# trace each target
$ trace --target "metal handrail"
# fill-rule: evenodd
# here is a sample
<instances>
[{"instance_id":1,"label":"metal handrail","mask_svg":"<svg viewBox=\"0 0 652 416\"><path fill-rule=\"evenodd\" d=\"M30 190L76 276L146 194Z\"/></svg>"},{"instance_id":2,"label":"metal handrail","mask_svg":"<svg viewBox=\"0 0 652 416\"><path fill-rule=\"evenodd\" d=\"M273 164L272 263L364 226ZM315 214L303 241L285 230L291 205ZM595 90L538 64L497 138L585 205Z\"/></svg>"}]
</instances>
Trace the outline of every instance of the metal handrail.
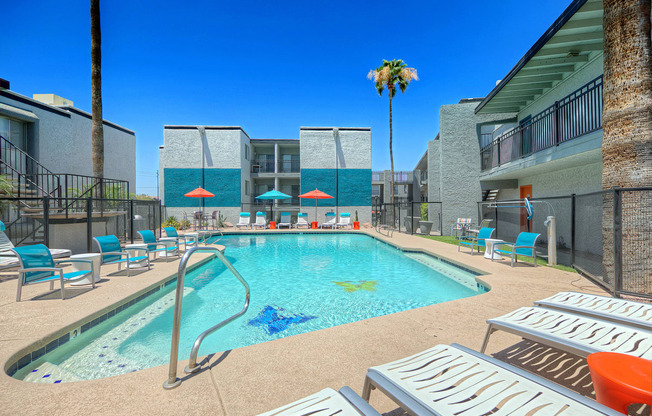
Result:
<instances>
[{"instance_id":1,"label":"metal handrail","mask_svg":"<svg viewBox=\"0 0 652 416\"><path fill-rule=\"evenodd\" d=\"M206 330L199 335L195 341L191 350L189 364L185 369L186 373L192 373L197 371L202 367L196 363L199 348L205 337L246 313L249 305L250 295L249 285L234 267L217 247L193 247L185 253L180 262L178 272L176 293L170 359L168 379L163 384L164 389L172 389L181 384L181 379L177 379L177 370L181 313L184 282L187 264L192 254L197 251L215 251L215 254L240 282L245 288L246 293L244 306L242 310L229 318Z\"/></svg>"}]
</instances>

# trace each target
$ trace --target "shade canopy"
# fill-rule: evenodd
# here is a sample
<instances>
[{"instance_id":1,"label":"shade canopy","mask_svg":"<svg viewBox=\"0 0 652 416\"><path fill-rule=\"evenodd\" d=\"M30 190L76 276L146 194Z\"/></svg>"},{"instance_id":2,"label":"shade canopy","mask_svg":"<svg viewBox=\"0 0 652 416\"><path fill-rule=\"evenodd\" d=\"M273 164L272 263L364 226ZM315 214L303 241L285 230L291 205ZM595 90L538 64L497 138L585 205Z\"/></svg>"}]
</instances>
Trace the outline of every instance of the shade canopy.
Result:
<instances>
[{"instance_id":1,"label":"shade canopy","mask_svg":"<svg viewBox=\"0 0 652 416\"><path fill-rule=\"evenodd\" d=\"M200 198L208 197L212 197L216 196L212 193L200 187L199 187L184 195L186 197L195 197Z\"/></svg>"},{"instance_id":2,"label":"shade canopy","mask_svg":"<svg viewBox=\"0 0 652 416\"><path fill-rule=\"evenodd\" d=\"M298 196L300 197L298 198L317 199L324 199L335 198L317 189L314 190Z\"/></svg>"},{"instance_id":3,"label":"shade canopy","mask_svg":"<svg viewBox=\"0 0 652 416\"><path fill-rule=\"evenodd\" d=\"M277 199L288 199L292 198L291 196L275 190L272 190L267 192L256 197L256 199L276 200Z\"/></svg>"}]
</instances>

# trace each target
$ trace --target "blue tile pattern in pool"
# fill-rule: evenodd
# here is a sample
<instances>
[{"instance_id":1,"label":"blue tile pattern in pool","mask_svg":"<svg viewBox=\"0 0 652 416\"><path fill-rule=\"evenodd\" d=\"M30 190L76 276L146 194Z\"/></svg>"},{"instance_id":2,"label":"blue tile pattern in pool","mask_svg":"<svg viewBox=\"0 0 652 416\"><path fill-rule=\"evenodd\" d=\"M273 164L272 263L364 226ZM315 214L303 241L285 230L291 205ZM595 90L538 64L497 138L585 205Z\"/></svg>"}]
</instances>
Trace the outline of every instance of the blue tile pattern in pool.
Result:
<instances>
[{"instance_id":1,"label":"blue tile pattern in pool","mask_svg":"<svg viewBox=\"0 0 652 416\"><path fill-rule=\"evenodd\" d=\"M226 236L218 243L226 246L225 254L251 286L251 301L249 309L244 316L206 338L199 352L204 355L397 312L484 293L485 288L477 283L472 273L422 253L406 253L369 236L357 234L259 234ZM19 365L14 377L34 382L68 382L112 376L164 364L169 360L175 284L165 286L138 302L86 329L60 347L31 355L32 363ZM186 359L195 339L202 331L240 310L244 301L244 289L219 260L213 260L187 274L185 282L179 358Z\"/></svg>"}]
</instances>

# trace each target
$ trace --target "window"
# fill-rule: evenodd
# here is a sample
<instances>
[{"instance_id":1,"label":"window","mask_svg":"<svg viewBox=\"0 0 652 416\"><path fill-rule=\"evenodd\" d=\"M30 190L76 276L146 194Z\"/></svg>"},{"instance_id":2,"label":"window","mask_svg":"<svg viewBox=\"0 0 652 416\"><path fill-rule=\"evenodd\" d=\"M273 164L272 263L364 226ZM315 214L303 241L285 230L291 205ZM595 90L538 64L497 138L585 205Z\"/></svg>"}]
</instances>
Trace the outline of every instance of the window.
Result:
<instances>
[{"instance_id":1,"label":"window","mask_svg":"<svg viewBox=\"0 0 652 416\"><path fill-rule=\"evenodd\" d=\"M380 196L380 185L374 184L373 186L372 184L371 192L372 196Z\"/></svg>"},{"instance_id":2,"label":"window","mask_svg":"<svg viewBox=\"0 0 652 416\"><path fill-rule=\"evenodd\" d=\"M249 195L250 193L250 185L249 181L245 180L245 195Z\"/></svg>"},{"instance_id":3,"label":"window","mask_svg":"<svg viewBox=\"0 0 652 416\"><path fill-rule=\"evenodd\" d=\"M249 147L246 143L245 145L245 160L247 160L248 161L250 157L249 154Z\"/></svg>"}]
</instances>

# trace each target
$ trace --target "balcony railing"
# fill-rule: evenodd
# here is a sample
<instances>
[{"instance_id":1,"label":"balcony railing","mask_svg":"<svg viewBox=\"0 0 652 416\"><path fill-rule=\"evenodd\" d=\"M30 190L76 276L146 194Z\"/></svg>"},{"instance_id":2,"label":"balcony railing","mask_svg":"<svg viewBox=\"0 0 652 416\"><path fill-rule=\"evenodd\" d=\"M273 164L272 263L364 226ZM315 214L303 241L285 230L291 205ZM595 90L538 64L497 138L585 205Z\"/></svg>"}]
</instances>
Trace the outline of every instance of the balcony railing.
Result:
<instances>
[{"instance_id":1,"label":"balcony railing","mask_svg":"<svg viewBox=\"0 0 652 416\"><path fill-rule=\"evenodd\" d=\"M481 169L485 171L573 139L587 134L602 128L603 90L602 75L561 100L556 102L548 108L520 126L503 134L481 149Z\"/></svg>"},{"instance_id":2,"label":"balcony railing","mask_svg":"<svg viewBox=\"0 0 652 416\"><path fill-rule=\"evenodd\" d=\"M251 163L251 173L274 173L275 171L274 161L272 160L262 159L264 160L253 160Z\"/></svg>"},{"instance_id":3,"label":"balcony railing","mask_svg":"<svg viewBox=\"0 0 652 416\"><path fill-rule=\"evenodd\" d=\"M279 160L279 172L282 173L299 173L300 171L300 161L298 160Z\"/></svg>"}]
</instances>

